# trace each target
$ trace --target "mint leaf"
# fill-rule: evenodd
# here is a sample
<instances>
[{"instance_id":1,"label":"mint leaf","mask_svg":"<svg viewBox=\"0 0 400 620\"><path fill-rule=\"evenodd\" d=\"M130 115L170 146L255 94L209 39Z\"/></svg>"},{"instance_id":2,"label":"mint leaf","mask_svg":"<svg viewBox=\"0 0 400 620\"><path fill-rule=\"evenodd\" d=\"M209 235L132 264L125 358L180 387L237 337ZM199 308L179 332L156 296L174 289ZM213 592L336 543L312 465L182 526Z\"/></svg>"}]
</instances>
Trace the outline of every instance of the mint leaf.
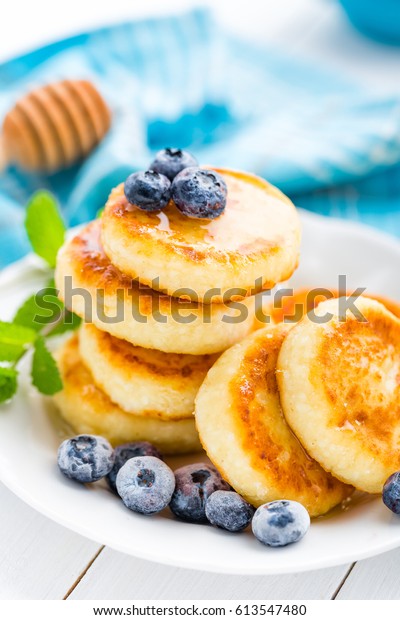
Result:
<instances>
[{"instance_id":1,"label":"mint leaf","mask_svg":"<svg viewBox=\"0 0 400 620\"><path fill-rule=\"evenodd\" d=\"M17 362L21 358L27 348L23 345L19 345L11 343L4 343L0 342L0 360L3 362Z\"/></svg>"},{"instance_id":2,"label":"mint leaf","mask_svg":"<svg viewBox=\"0 0 400 620\"><path fill-rule=\"evenodd\" d=\"M0 321L0 361L16 362L20 358L31 343L35 341L36 335L35 331L26 327L5 322Z\"/></svg>"},{"instance_id":3,"label":"mint leaf","mask_svg":"<svg viewBox=\"0 0 400 620\"><path fill-rule=\"evenodd\" d=\"M41 330L44 326L59 320L63 310L63 303L57 296L57 289L50 285L42 289L27 299L17 311L13 319L13 323L31 328L37 332Z\"/></svg>"},{"instance_id":4,"label":"mint leaf","mask_svg":"<svg viewBox=\"0 0 400 620\"><path fill-rule=\"evenodd\" d=\"M36 316L38 307L36 301L36 295L32 295L32 296L26 299L17 311L13 319L13 323L19 325L28 327L35 330L35 331L39 331L40 327L38 323L34 322L34 317Z\"/></svg>"},{"instance_id":5,"label":"mint leaf","mask_svg":"<svg viewBox=\"0 0 400 620\"><path fill-rule=\"evenodd\" d=\"M35 253L44 259L51 267L55 267L57 253L64 241L65 233L66 229L58 208L56 200L52 194L44 190L40 190L33 195L27 206L25 222L25 226L30 242Z\"/></svg>"},{"instance_id":6,"label":"mint leaf","mask_svg":"<svg viewBox=\"0 0 400 620\"><path fill-rule=\"evenodd\" d=\"M55 361L51 354L47 348L43 337L39 336L35 342L31 373L32 379L32 384L43 394L48 395L52 395L60 391L63 387L61 378Z\"/></svg>"},{"instance_id":7,"label":"mint leaf","mask_svg":"<svg viewBox=\"0 0 400 620\"><path fill-rule=\"evenodd\" d=\"M35 332L33 330L23 326L14 324L9 322L0 321L0 340L7 342L12 342L18 344L30 344L35 340L36 336Z\"/></svg>"},{"instance_id":8,"label":"mint leaf","mask_svg":"<svg viewBox=\"0 0 400 620\"><path fill-rule=\"evenodd\" d=\"M28 298L17 311L12 322L15 324L26 326L38 332L46 325L51 328L51 323L55 324L51 331L46 330L46 336L50 337L62 334L70 330L74 330L81 324L81 318L65 308L63 303L57 296L57 289L50 285L46 288L42 289L37 293Z\"/></svg>"},{"instance_id":9,"label":"mint leaf","mask_svg":"<svg viewBox=\"0 0 400 620\"><path fill-rule=\"evenodd\" d=\"M5 402L9 400L13 397L16 392L17 388L17 376L18 374L16 370L12 368L0 367L0 402Z\"/></svg>"}]
</instances>

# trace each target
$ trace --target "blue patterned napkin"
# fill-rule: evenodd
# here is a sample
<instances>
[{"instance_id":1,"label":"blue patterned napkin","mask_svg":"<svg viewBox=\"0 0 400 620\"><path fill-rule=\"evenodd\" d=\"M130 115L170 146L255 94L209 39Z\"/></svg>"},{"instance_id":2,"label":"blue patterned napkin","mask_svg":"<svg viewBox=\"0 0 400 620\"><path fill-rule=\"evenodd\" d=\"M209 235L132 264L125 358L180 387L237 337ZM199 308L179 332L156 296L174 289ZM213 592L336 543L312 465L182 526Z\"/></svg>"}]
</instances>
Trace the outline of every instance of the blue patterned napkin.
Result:
<instances>
[{"instance_id":1,"label":"blue patterned napkin","mask_svg":"<svg viewBox=\"0 0 400 620\"><path fill-rule=\"evenodd\" d=\"M79 166L51 177L27 176L12 170L2 174L0 182L0 267L22 256L28 249L22 226L24 206L30 194L43 186L57 194L69 224L73 225L90 219L103 204L112 186L120 182L133 170L147 167L154 151L165 146L188 147L201 162L250 170L266 177L308 208L328 213L332 212L332 194L323 189L338 184L336 214L353 217L356 212L348 208L348 183L372 177L375 181L361 181L360 193L374 187L374 216L369 220L358 210L356 216L400 233L400 219L393 196L399 196L400 174L395 166L400 160L400 102L394 98L378 99L338 76L241 40L221 30L206 10L197 10L177 16L147 19L91 32L43 48L0 66L0 115L4 115L16 98L32 87L63 78L90 78L97 84L113 110L112 130L95 152ZM391 216L387 221L380 212L382 199Z\"/></svg>"}]
</instances>

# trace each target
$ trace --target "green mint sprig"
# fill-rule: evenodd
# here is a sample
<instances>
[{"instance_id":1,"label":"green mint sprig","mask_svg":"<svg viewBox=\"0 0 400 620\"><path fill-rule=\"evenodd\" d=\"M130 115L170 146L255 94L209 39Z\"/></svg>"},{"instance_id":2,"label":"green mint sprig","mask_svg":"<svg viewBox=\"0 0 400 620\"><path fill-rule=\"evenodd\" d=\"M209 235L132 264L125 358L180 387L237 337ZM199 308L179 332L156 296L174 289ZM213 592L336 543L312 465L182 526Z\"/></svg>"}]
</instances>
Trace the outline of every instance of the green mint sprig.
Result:
<instances>
[{"instance_id":1,"label":"green mint sprig","mask_svg":"<svg viewBox=\"0 0 400 620\"><path fill-rule=\"evenodd\" d=\"M45 340L41 335L35 340L31 375L33 385L42 393L48 395L52 395L61 390L63 386L59 371L53 357L46 346Z\"/></svg>"},{"instance_id":2,"label":"green mint sprig","mask_svg":"<svg viewBox=\"0 0 400 620\"><path fill-rule=\"evenodd\" d=\"M31 244L32 248L37 255L41 257L53 268L56 266L56 260L57 254L64 241L66 230L65 225L59 211L55 198L49 192L41 190L35 193L31 198L27 205L25 221L25 228Z\"/></svg>"},{"instance_id":3,"label":"green mint sprig","mask_svg":"<svg viewBox=\"0 0 400 620\"><path fill-rule=\"evenodd\" d=\"M31 198L26 208L25 228L32 247L35 253L46 261L49 266L49 282L46 288L27 298L16 312L12 322L0 321L0 403L10 400L18 389L18 363L33 348L31 372L32 383L42 394L53 395L62 389L62 380L55 361L46 344L48 338L76 328L80 323L80 318L65 308L62 302L58 298L51 270L55 267L57 254L65 239L66 228L59 211L55 198L48 191L38 191Z\"/></svg>"}]
</instances>

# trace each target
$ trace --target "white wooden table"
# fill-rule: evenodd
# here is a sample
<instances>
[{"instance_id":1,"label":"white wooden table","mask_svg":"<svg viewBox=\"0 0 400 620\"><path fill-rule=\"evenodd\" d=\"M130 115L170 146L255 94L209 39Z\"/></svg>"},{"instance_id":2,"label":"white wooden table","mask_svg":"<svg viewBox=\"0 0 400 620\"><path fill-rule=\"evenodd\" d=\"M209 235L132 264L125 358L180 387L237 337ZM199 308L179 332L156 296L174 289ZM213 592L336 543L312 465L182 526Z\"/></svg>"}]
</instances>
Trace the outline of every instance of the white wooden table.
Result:
<instances>
[{"instance_id":1,"label":"white wooden table","mask_svg":"<svg viewBox=\"0 0 400 620\"><path fill-rule=\"evenodd\" d=\"M271 577L224 576L163 566L126 556L83 538L48 520L27 506L0 484L0 599L152 599L330 599L400 599L400 549L365 561L310 573ZM312 58L370 84L376 90L400 90L399 72L400 50L371 43L353 31L345 22L335 0L263 0L263 19L257 19L261 3L251 0L237 4L231 0L218 0L217 13L235 29L285 47L287 52ZM57 3L41 0L29 3L24 0L13 0L7 7L7 14L0 22L0 60L35 46L86 27L130 17L143 12L143 4L147 12L163 10L161 0L145 3L136 3L131 0L115 0L111 3L86 3L76 0L64 3L61 15ZM187 6L190 2L169 0L168 6Z\"/></svg>"}]
</instances>

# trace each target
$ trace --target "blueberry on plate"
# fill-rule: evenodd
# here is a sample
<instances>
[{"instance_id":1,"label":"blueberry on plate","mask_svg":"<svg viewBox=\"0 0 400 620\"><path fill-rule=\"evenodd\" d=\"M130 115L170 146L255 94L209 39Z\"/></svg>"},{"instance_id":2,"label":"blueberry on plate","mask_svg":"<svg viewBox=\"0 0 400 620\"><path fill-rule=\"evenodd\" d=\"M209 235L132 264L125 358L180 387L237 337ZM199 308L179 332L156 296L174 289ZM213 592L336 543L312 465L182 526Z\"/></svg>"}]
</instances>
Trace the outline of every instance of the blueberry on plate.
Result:
<instances>
[{"instance_id":1,"label":"blueberry on plate","mask_svg":"<svg viewBox=\"0 0 400 620\"><path fill-rule=\"evenodd\" d=\"M224 210L226 205L227 191L227 187L225 182L221 175L215 171L193 167L185 169L176 176L172 183L171 192L172 199L179 210L188 217L197 218L213 219L219 216Z\"/></svg>"},{"instance_id":2,"label":"blueberry on plate","mask_svg":"<svg viewBox=\"0 0 400 620\"><path fill-rule=\"evenodd\" d=\"M170 507L171 511L178 517L184 520L192 522L206 522L207 520L205 509L206 501L215 491L222 490L230 490L229 484L223 480L216 468L210 465L203 463L195 463L180 468L175 471L175 476L176 484L174 493L171 500Z\"/></svg>"},{"instance_id":3,"label":"blueberry on plate","mask_svg":"<svg viewBox=\"0 0 400 620\"><path fill-rule=\"evenodd\" d=\"M106 476L111 470L114 464L114 452L112 447L107 440L99 436L82 434L66 440L62 442L58 450L58 465L61 472L68 478L84 483L94 482Z\"/></svg>"},{"instance_id":4,"label":"blueberry on plate","mask_svg":"<svg viewBox=\"0 0 400 620\"><path fill-rule=\"evenodd\" d=\"M211 524L231 532L239 532L245 529L250 523L254 514L254 508L237 493L232 491L227 491L217 490L207 500L205 506L205 513L207 518Z\"/></svg>"},{"instance_id":5,"label":"blueberry on plate","mask_svg":"<svg viewBox=\"0 0 400 620\"><path fill-rule=\"evenodd\" d=\"M158 211L164 208L170 200L171 184L168 178L158 172L151 170L132 173L126 180L124 186L124 192L127 199L131 204L136 206L141 209L150 212Z\"/></svg>"},{"instance_id":6,"label":"blueberry on plate","mask_svg":"<svg viewBox=\"0 0 400 620\"><path fill-rule=\"evenodd\" d=\"M140 456L153 456L162 460L162 457L160 453L151 443L144 441L140 442L132 442L123 444L116 447L114 451L114 456L115 458L113 467L107 476L107 481L110 487L113 491L117 492L116 483L116 478L118 473L121 468L129 459Z\"/></svg>"},{"instance_id":7,"label":"blueberry on plate","mask_svg":"<svg viewBox=\"0 0 400 620\"><path fill-rule=\"evenodd\" d=\"M197 159L188 152L180 149L172 148L165 148L157 153L153 161L150 166L151 169L167 177L171 182L179 172L188 167L198 166Z\"/></svg>"},{"instance_id":8,"label":"blueberry on plate","mask_svg":"<svg viewBox=\"0 0 400 620\"><path fill-rule=\"evenodd\" d=\"M384 503L392 512L396 514L400 514L400 472L394 472L386 481L384 485L383 490L382 498Z\"/></svg>"},{"instance_id":9,"label":"blueberry on plate","mask_svg":"<svg viewBox=\"0 0 400 620\"><path fill-rule=\"evenodd\" d=\"M305 535L309 528L310 524L310 517L303 505L295 501L287 500L279 500L267 503L259 507L256 511L252 521L252 527L253 533L258 540L262 543L269 546L276 547L284 546L298 541Z\"/></svg>"},{"instance_id":10,"label":"blueberry on plate","mask_svg":"<svg viewBox=\"0 0 400 620\"><path fill-rule=\"evenodd\" d=\"M147 515L158 513L168 505L171 499L175 486L175 478L171 469L161 460L153 456L133 457L125 463L118 472L116 480L117 491L126 507L135 512Z\"/></svg>"}]
</instances>

